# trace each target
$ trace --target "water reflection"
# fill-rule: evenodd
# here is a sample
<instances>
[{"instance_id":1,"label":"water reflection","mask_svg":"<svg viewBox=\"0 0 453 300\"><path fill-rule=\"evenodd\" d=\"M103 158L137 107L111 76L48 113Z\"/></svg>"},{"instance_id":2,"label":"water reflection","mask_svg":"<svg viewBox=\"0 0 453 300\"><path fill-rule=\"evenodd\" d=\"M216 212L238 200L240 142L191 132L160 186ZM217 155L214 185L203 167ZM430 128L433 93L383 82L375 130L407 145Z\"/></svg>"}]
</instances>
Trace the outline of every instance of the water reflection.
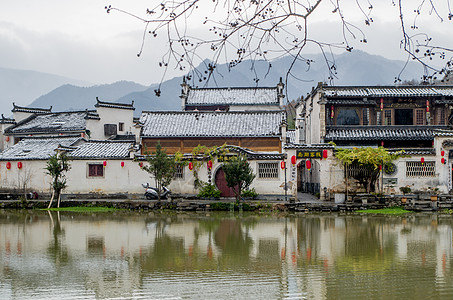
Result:
<instances>
[{"instance_id":1,"label":"water reflection","mask_svg":"<svg viewBox=\"0 0 453 300\"><path fill-rule=\"evenodd\" d=\"M214 299L250 298L261 299L301 298L320 299L351 299L420 298L443 299L453 297L452 260L452 217L445 215L415 215L400 217L323 214L293 215L265 215L217 213L201 214L152 212L148 213L124 212L89 214L0 210L0 299L162 299L195 298Z\"/></svg>"}]
</instances>

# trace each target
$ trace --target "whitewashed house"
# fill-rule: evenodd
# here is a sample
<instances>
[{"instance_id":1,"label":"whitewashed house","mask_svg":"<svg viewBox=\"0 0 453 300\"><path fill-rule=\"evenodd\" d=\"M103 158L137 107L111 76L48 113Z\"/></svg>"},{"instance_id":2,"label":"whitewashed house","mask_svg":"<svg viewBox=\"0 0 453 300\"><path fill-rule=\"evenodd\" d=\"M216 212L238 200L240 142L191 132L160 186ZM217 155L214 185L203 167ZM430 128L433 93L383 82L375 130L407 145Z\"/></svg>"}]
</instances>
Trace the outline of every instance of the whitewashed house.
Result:
<instances>
[{"instance_id":1,"label":"whitewashed house","mask_svg":"<svg viewBox=\"0 0 453 300\"><path fill-rule=\"evenodd\" d=\"M197 88L189 86L184 79L181 85L182 89L180 97L182 101L182 110L185 111L270 111L276 111L284 109L284 85L280 77L280 82L274 87L227 87L205 88Z\"/></svg>"},{"instance_id":2,"label":"whitewashed house","mask_svg":"<svg viewBox=\"0 0 453 300\"><path fill-rule=\"evenodd\" d=\"M408 156L397 160L392 168L384 168L377 186L377 192L401 194L399 187L409 186L412 191L438 191L447 194L452 188L452 138L452 120L453 86L331 86L320 84L297 105L295 145L286 147L289 156L296 155L298 147L329 147L328 142L333 142L339 147L375 147L382 146L392 151L404 150ZM349 172L356 172L353 165L346 174L343 166L333 159L329 168L324 168L321 160L310 160L316 168L307 169L306 164L300 163L299 156L297 160L298 170L299 190L304 191L304 187L317 183L322 198L328 192L335 193L359 190ZM349 186L345 187L345 176L349 177ZM328 157L332 157L330 151Z\"/></svg>"},{"instance_id":3,"label":"whitewashed house","mask_svg":"<svg viewBox=\"0 0 453 300\"><path fill-rule=\"evenodd\" d=\"M284 195L284 189L285 175L281 167L281 163L285 155L282 151L282 147L286 139L286 115L285 111L269 111L195 111L173 112L143 112L140 119L141 131L142 154L151 153L155 150L158 142L166 149L168 154L183 153L187 161L197 159L190 156L193 149L199 145L210 147L218 147L227 144L231 154L236 155L242 154L246 155L256 176L252 186L260 195ZM233 196L231 189L227 187L222 167L222 158L216 158L210 171L205 165L199 172L199 176L202 181L214 183L222 192L222 196L229 197ZM193 172L185 165L180 171L170 187L174 193L189 194L196 194Z\"/></svg>"},{"instance_id":4,"label":"whitewashed house","mask_svg":"<svg viewBox=\"0 0 453 300\"><path fill-rule=\"evenodd\" d=\"M139 131L134 122L133 111L134 111L133 102L130 104L106 102L97 99L96 110L57 112L50 112L50 110L20 108L16 106L13 108L14 116L18 118L15 123L4 130L5 142L5 148L13 145L25 137L52 136L75 134L88 139L92 138L97 140L116 139L137 140Z\"/></svg>"}]
</instances>

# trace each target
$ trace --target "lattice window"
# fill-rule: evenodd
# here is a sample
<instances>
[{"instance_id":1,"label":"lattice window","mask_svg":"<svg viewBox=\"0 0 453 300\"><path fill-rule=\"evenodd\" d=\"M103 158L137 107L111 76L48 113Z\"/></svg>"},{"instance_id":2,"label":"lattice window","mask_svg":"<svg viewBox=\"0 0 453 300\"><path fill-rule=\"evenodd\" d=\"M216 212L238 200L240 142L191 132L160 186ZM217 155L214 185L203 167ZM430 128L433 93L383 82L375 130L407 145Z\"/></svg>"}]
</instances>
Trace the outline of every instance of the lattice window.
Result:
<instances>
[{"instance_id":1,"label":"lattice window","mask_svg":"<svg viewBox=\"0 0 453 300\"><path fill-rule=\"evenodd\" d=\"M177 164L179 165L176 166L176 170L174 175L174 179L176 180L180 179L184 179L184 167L185 166Z\"/></svg>"},{"instance_id":2,"label":"lattice window","mask_svg":"<svg viewBox=\"0 0 453 300\"><path fill-rule=\"evenodd\" d=\"M392 111L390 110L385 110L384 113L384 123L385 121L384 125L392 125Z\"/></svg>"},{"instance_id":3,"label":"lattice window","mask_svg":"<svg viewBox=\"0 0 453 300\"><path fill-rule=\"evenodd\" d=\"M104 168L103 164L88 164L88 177L103 177L104 175Z\"/></svg>"},{"instance_id":4,"label":"lattice window","mask_svg":"<svg viewBox=\"0 0 453 300\"><path fill-rule=\"evenodd\" d=\"M438 125L443 125L447 124L445 122L446 117L445 110L444 108L439 108L438 111Z\"/></svg>"},{"instance_id":5,"label":"lattice window","mask_svg":"<svg viewBox=\"0 0 453 300\"><path fill-rule=\"evenodd\" d=\"M424 110L422 109L417 109L416 112L416 125L424 125Z\"/></svg>"},{"instance_id":6,"label":"lattice window","mask_svg":"<svg viewBox=\"0 0 453 300\"><path fill-rule=\"evenodd\" d=\"M435 175L435 161L425 161L423 164L419 161L407 161L406 164L406 177L434 177Z\"/></svg>"},{"instance_id":7,"label":"lattice window","mask_svg":"<svg viewBox=\"0 0 453 300\"><path fill-rule=\"evenodd\" d=\"M346 168L348 178L368 177L371 173L371 171L370 169L358 164L359 163L353 163Z\"/></svg>"},{"instance_id":8,"label":"lattice window","mask_svg":"<svg viewBox=\"0 0 453 300\"><path fill-rule=\"evenodd\" d=\"M277 162L268 162L266 163L258 163L258 178L278 178L279 176L279 163Z\"/></svg>"},{"instance_id":9,"label":"lattice window","mask_svg":"<svg viewBox=\"0 0 453 300\"><path fill-rule=\"evenodd\" d=\"M363 125L369 125L369 108L366 108L362 110L363 115L362 118Z\"/></svg>"}]
</instances>

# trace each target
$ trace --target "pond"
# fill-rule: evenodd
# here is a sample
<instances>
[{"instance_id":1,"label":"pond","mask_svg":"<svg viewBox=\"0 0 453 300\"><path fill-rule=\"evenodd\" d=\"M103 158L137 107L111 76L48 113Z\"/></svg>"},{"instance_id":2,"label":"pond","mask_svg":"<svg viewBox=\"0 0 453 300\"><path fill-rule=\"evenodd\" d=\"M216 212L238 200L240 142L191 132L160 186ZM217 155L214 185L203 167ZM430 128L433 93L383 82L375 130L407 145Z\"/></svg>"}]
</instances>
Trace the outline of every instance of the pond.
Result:
<instances>
[{"instance_id":1,"label":"pond","mask_svg":"<svg viewBox=\"0 0 453 300\"><path fill-rule=\"evenodd\" d=\"M0 210L0 299L428 299L453 299L452 236L453 216L438 214L412 214L401 216L381 216L350 214L270 214L218 213L132 212L82 213L15 210Z\"/></svg>"}]
</instances>

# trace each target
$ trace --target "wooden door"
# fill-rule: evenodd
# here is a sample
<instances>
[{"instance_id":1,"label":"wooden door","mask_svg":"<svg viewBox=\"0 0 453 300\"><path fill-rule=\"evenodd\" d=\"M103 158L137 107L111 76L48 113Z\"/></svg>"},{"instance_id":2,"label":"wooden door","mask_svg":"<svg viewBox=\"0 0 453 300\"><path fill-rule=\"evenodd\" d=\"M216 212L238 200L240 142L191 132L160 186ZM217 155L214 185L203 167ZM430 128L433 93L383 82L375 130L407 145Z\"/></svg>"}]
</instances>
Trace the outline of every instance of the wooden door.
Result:
<instances>
[{"instance_id":1,"label":"wooden door","mask_svg":"<svg viewBox=\"0 0 453 300\"><path fill-rule=\"evenodd\" d=\"M222 168L219 168L216 173L215 176L215 183L218 189L222 192L221 195L223 197L234 197L234 193L232 188L228 187L225 177L225 174Z\"/></svg>"}]
</instances>

